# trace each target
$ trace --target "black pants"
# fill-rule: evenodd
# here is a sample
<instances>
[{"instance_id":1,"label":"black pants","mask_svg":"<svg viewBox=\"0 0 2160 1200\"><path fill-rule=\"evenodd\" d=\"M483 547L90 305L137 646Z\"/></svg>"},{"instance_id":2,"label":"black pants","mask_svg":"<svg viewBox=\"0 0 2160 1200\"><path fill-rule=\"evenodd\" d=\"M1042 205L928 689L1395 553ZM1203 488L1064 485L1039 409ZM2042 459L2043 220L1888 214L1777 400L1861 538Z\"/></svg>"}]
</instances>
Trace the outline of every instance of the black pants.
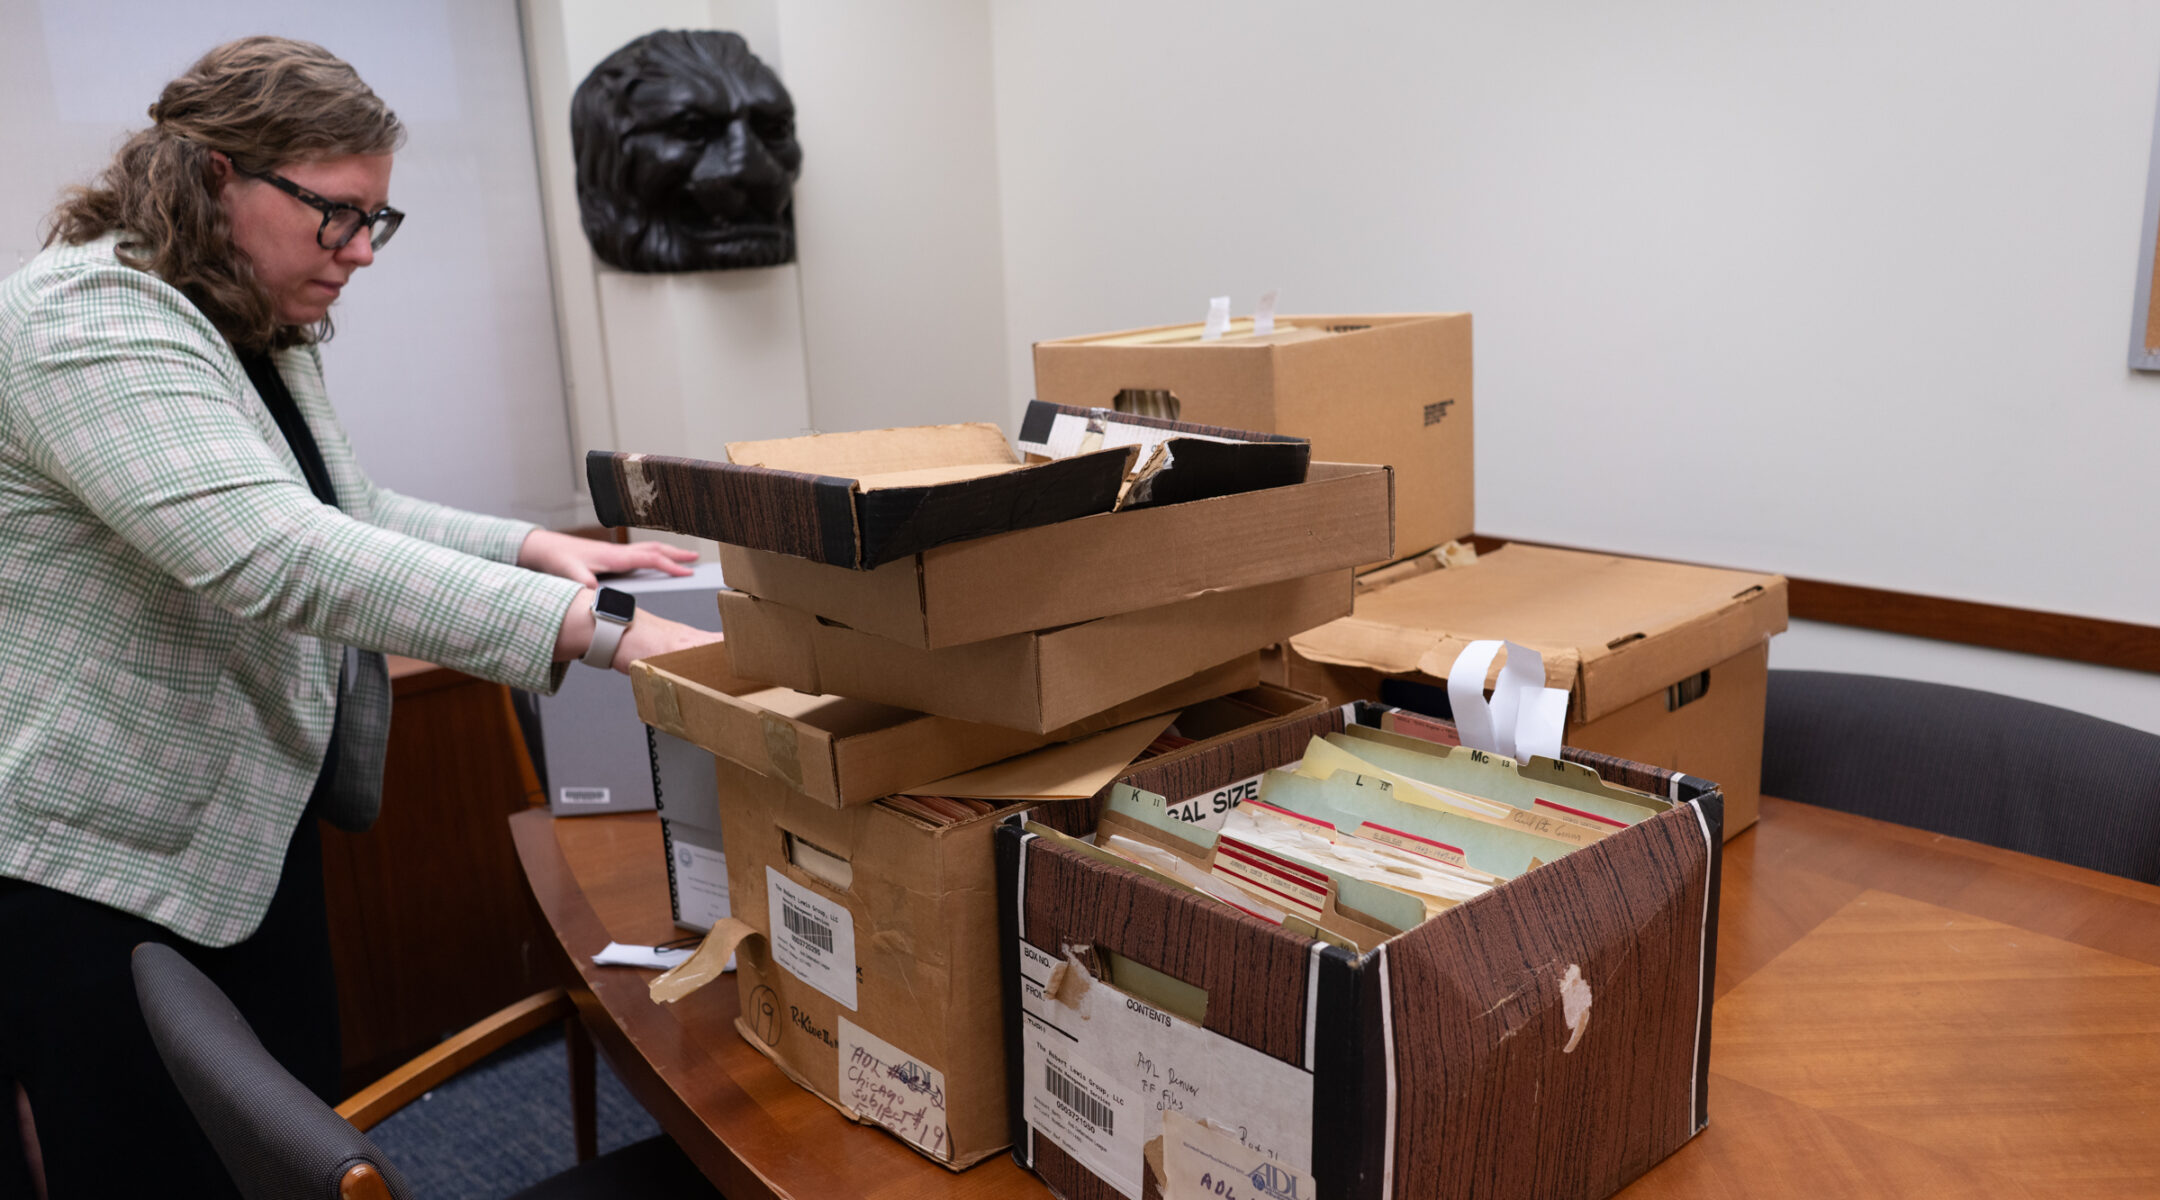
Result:
<instances>
[{"instance_id":1,"label":"black pants","mask_svg":"<svg viewBox=\"0 0 2160 1200\"><path fill-rule=\"evenodd\" d=\"M20 1081L30 1097L52 1200L169 1195L236 1196L218 1159L165 1072L138 1007L129 966L133 947L149 940L173 946L222 988L276 1059L327 1102L335 1102L341 1068L335 982L328 942L317 822L307 815L295 831L276 893L261 927L242 943L215 949L197 945L152 922L37 885L0 879L0 1076ZM5 1167L8 1155L0 1153L0 1200L28 1195ZM0 1124L0 1138L13 1137L12 1099Z\"/></svg>"}]
</instances>

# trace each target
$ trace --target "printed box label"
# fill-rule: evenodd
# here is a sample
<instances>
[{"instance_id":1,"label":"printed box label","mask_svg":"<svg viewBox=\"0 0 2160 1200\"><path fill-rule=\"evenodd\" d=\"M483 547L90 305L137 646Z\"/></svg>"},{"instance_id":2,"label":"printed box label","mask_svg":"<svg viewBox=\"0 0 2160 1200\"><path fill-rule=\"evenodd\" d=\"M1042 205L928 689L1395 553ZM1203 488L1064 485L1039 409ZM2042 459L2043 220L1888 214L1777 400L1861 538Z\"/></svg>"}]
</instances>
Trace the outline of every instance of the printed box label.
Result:
<instances>
[{"instance_id":1,"label":"printed box label","mask_svg":"<svg viewBox=\"0 0 2160 1200\"><path fill-rule=\"evenodd\" d=\"M854 933L851 916L845 907L791 881L770 865L766 869L768 887L769 943L773 959L796 977L853 1012L857 1005L857 981Z\"/></svg>"},{"instance_id":2,"label":"printed box label","mask_svg":"<svg viewBox=\"0 0 2160 1200\"><path fill-rule=\"evenodd\" d=\"M678 919L686 924L708 929L731 914L725 858L721 852L688 843L678 837L674 842Z\"/></svg>"},{"instance_id":3,"label":"printed box label","mask_svg":"<svg viewBox=\"0 0 2160 1200\"><path fill-rule=\"evenodd\" d=\"M1310 1171L1313 1075L1166 1012L1097 980L1069 1007L1043 990L1059 961L1023 940L1020 945L1025 1099L1023 1113L1032 1128L1132 1200L1141 1200L1144 1146L1164 1131L1163 1113L1171 1112L1238 1130L1240 1143L1252 1151L1302 1172Z\"/></svg>"}]
</instances>

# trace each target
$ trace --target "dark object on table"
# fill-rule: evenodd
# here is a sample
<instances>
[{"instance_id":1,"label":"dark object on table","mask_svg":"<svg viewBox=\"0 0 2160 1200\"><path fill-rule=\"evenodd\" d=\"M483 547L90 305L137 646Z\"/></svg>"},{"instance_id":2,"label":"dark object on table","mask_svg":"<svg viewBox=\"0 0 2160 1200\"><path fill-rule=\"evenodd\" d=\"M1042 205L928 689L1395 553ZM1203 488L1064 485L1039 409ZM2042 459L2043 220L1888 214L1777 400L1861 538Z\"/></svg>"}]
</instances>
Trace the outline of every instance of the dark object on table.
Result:
<instances>
[{"instance_id":1,"label":"dark object on table","mask_svg":"<svg viewBox=\"0 0 2160 1200\"><path fill-rule=\"evenodd\" d=\"M632 41L601 62L576 89L570 109L581 221L587 237L602 261L632 272L672 272L773 266L795 261L792 184L801 171L802 153L795 136L794 105L784 85L735 32L657 31Z\"/></svg>"},{"instance_id":2,"label":"dark object on table","mask_svg":"<svg viewBox=\"0 0 2160 1200\"><path fill-rule=\"evenodd\" d=\"M2087 715L1995 693L1909 680L1816 671L1772 670L1769 676L1762 789L1765 793L1937 832L2151 883L2160 883L2160 736Z\"/></svg>"}]
</instances>

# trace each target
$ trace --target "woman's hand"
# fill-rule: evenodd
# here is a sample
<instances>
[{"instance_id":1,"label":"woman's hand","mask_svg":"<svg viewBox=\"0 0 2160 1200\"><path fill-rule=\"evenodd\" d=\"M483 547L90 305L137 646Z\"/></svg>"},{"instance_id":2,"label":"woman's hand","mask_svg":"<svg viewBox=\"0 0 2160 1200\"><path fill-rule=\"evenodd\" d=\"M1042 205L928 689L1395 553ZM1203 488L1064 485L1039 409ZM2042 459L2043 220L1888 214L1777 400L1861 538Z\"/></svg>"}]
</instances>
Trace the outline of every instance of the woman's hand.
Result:
<instances>
[{"instance_id":1,"label":"woman's hand","mask_svg":"<svg viewBox=\"0 0 2160 1200\"><path fill-rule=\"evenodd\" d=\"M643 658L722 641L724 636L719 632L703 630L642 611L625 632L612 662L613 670L628 675L631 664Z\"/></svg>"},{"instance_id":2,"label":"woman's hand","mask_svg":"<svg viewBox=\"0 0 2160 1200\"><path fill-rule=\"evenodd\" d=\"M619 642L611 665L614 670L628 675L631 663L643 658L724 640L722 633L703 630L661 617L649 611L639 611ZM564 615L554 654L554 661L561 662L582 657L591 644L595 620L591 611L596 592L590 586L577 595Z\"/></svg>"},{"instance_id":3,"label":"woman's hand","mask_svg":"<svg viewBox=\"0 0 2160 1200\"><path fill-rule=\"evenodd\" d=\"M654 541L620 544L536 529L522 542L516 562L518 566L566 578L591 588L597 584L596 575L618 573L643 568L654 568L674 576L686 576L692 572L681 564L697 560L698 552Z\"/></svg>"}]
</instances>

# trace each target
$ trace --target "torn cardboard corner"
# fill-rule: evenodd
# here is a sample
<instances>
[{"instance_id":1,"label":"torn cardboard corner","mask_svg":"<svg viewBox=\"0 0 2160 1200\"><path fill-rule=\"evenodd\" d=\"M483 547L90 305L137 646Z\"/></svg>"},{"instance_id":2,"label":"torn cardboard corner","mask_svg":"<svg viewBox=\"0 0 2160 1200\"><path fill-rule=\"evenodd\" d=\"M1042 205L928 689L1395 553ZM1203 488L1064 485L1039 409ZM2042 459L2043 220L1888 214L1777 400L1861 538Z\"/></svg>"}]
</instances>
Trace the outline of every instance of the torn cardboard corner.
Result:
<instances>
[{"instance_id":1,"label":"torn cardboard corner","mask_svg":"<svg viewBox=\"0 0 2160 1200\"><path fill-rule=\"evenodd\" d=\"M1177 714L1162 714L1097 734L1033 751L998 763L903 790L906 794L996 800L1075 800L1091 797L1128 769L1173 722Z\"/></svg>"},{"instance_id":2,"label":"torn cardboard corner","mask_svg":"<svg viewBox=\"0 0 2160 1200\"><path fill-rule=\"evenodd\" d=\"M1182 680L1221 671L1219 694L1248 686L1257 679L1257 662L1247 672L1239 664L1262 647L1351 611L1352 581L1347 569L1226 592L1042 632L1025 633L933 651L920 650L819 620L813 615L733 591L721 592L720 606L733 668L738 674L806 692L846 695L948 717L1040 732L1062 728Z\"/></svg>"},{"instance_id":3,"label":"torn cardboard corner","mask_svg":"<svg viewBox=\"0 0 2160 1200\"><path fill-rule=\"evenodd\" d=\"M1120 508L1173 504L1303 483L1311 458L1311 447L1305 438L1240 430L1221 426L1189 425L1167 419L1080 409L1031 401L1024 415L1019 442L1032 463L1129 445L1138 452L1138 462L1120 499Z\"/></svg>"},{"instance_id":4,"label":"torn cardboard corner","mask_svg":"<svg viewBox=\"0 0 2160 1200\"><path fill-rule=\"evenodd\" d=\"M1049 629L1188 600L1199 596L1345 568L1393 554L1392 474L1386 467L1324 462L1312 464L1302 483L1164 506L1130 509L944 545L862 572L781 554L722 544L719 558L729 587L920 649L940 649L1028 631Z\"/></svg>"},{"instance_id":5,"label":"torn cardboard corner","mask_svg":"<svg viewBox=\"0 0 2160 1200\"><path fill-rule=\"evenodd\" d=\"M1034 346L1036 392L1041 401L1061 406L1161 412L1181 421L1309 438L1315 461L1390 464L1395 470L1399 501L1396 543L1404 554L1469 536L1475 527L1472 410L1472 320L1468 313L1283 316L1272 334L1253 336L1251 322L1230 321L1222 338L1203 342L1199 325L1170 326L1042 341ZM1376 567L1395 557L1390 553L1363 564Z\"/></svg>"}]
</instances>

